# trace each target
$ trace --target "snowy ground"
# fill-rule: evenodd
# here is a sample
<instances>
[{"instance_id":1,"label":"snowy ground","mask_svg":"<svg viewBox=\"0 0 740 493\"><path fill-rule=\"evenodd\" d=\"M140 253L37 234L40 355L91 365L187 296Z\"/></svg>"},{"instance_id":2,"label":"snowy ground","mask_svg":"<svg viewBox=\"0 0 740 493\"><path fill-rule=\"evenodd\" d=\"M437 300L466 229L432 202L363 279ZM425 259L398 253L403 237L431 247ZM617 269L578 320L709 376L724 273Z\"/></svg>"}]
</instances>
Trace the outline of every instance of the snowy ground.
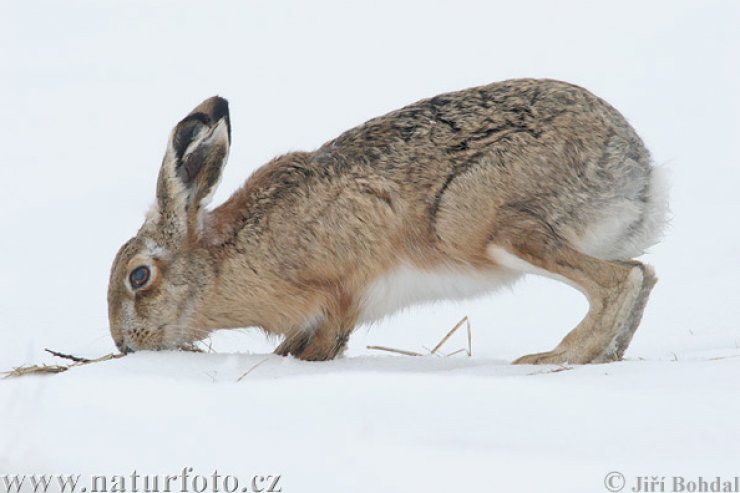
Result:
<instances>
[{"instance_id":1,"label":"snowy ground","mask_svg":"<svg viewBox=\"0 0 740 493\"><path fill-rule=\"evenodd\" d=\"M313 148L355 124L427 95L522 75L558 78L581 84L619 107L643 136L658 162L671 170L673 222L668 236L645 260L655 265L660 279L625 362L553 372L553 367L513 367L507 362L522 354L551 348L582 316L587 305L576 291L548 280L529 278L508 291L473 302L419 308L354 334L346 359L325 363L306 363L268 355L274 343L249 330L219 333L211 341L216 354L143 353L54 376L0 381L0 479L6 473L176 474L189 465L195 474L211 475L214 470L243 478L280 473L283 492L448 491L605 492L604 477L613 470L623 473L630 489L638 476L740 477L740 307L737 284L740 267L740 171L736 148L740 132L740 8L736 2L540 2L453 2L443 7L426 2L80 2L5 2L0 5L0 86L3 90L0 177L0 368L54 360L42 348L95 357L114 349L107 331L105 295L109 265L119 245L135 232L153 196L156 173L170 127L203 98L218 93L230 99L234 134L231 156L216 202L223 200L253 169L282 151ZM465 314L473 326L473 358L407 357L385 355L365 349L369 343L416 350L433 345ZM465 345L462 331L445 346L451 351ZM241 383L236 378L261 362Z\"/></svg>"}]
</instances>

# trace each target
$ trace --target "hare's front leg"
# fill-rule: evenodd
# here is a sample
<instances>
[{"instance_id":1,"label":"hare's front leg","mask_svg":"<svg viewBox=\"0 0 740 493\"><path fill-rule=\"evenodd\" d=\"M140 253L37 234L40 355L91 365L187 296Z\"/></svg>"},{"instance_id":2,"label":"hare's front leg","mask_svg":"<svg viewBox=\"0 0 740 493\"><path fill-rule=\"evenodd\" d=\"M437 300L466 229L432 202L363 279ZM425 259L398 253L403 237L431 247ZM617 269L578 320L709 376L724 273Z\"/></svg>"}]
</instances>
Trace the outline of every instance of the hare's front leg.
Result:
<instances>
[{"instance_id":1,"label":"hare's front leg","mask_svg":"<svg viewBox=\"0 0 740 493\"><path fill-rule=\"evenodd\" d=\"M336 323L322 318L320 321L312 322L309 326L298 329L286 336L285 340L275 349L275 353L283 356L292 355L299 359L310 361L323 361L333 359L340 355L346 348L354 323Z\"/></svg>"},{"instance_id":2,"label":"hare's front leg","mask_svg":"<svg viewBox=\"0 0 740 493\"><path fill-rule=\"evenodd\" d=\"M544 232L538 234L531 231L526 234L519 234L514 236L502 235L489 248L489 254L499 265L516 270L543 275L563 281L577 288L587 296L590 306L589 311L583 320L552 351L524 356L516 360L514 364L557 364L570 363L579 364L609 362L621 359L639 323L650 292L657 280L651 267L634 261L607 261L588 256L567 245L565 241Z\"/></svg>"}]
</instances>

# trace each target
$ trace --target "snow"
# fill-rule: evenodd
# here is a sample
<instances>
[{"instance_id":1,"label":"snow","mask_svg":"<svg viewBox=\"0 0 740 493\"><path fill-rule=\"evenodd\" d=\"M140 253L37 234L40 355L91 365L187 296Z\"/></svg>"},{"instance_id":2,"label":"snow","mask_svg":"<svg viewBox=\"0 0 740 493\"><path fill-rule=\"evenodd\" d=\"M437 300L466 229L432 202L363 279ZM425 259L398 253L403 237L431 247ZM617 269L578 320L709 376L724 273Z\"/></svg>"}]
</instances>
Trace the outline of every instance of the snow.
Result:
<instances>
[{"instance_id":1,"label":"snow","mask_svg":"<svg viewBox=\"0 0 740 493\"><path fill-rule=\"evenodd\" d=\"M157 171L171 126L203 99L217 93L230 99L233 128L232 154L214 204L221 202L259 165L288 150L312 149L351 126L415 100L442 92L513 77L550 77L580 83L623 111L671 175L672 224L666 237L644 260L654 265L660 279L624 362L570 368L509 366L518 355L551 349L585 312L586 302L576 290L552 280L530 276L507 290L473 301L420 307L356 331L344 360L309 364L268 354L275 344L254 330L225 331L212 337L213 354L141 353L52 376L0 381L0 473L177 474L185 465L204 475L217 471L238 476L281 474L282 491L512 491L603 492L605 474L619 470L633 487L638 476L734 477L740 453L740 306L738 302L740 179L736 145L740 130L739 4L730 1L682 2L451 2L443 6L425 2L93 2L7 2L0 4L0 86L3 90L0 179L0 369L54 360L43 348L92 357L115 350L107 330L106 297L109 267L118 246L137 230L153 197ZM408 357L367 350L369 344L421 351L434 345L465 314L472 322L474 355ZM462 330L443 347L448 353L466 345Z\"/></svg>"}]
</instances>

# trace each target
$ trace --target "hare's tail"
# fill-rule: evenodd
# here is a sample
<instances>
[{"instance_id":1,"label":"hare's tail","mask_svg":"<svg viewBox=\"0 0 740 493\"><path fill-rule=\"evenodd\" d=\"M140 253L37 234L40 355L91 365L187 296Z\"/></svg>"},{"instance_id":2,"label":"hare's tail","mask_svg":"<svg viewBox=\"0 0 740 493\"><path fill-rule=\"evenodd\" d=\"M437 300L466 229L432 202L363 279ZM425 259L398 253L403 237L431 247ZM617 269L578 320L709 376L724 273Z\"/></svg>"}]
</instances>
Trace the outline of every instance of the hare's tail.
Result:
<instances>
[{"instance_id":1,"label":"hare's tail","mask_svg":"<svg viewBox=\"0 0 740 493\"><path fill-rule=\"evenodd\" d=\"M632 197L622 197L611 200L609 206L602 209L602 214L571 240L577 250L593 257L605 260L623 260L638 257L660 241L668 224L669 206L668 196L669 182L666 169L662 167L650 167L642 180L635 181L635 185L640 186L641 190Z\"/></svg>"}]
</instances>

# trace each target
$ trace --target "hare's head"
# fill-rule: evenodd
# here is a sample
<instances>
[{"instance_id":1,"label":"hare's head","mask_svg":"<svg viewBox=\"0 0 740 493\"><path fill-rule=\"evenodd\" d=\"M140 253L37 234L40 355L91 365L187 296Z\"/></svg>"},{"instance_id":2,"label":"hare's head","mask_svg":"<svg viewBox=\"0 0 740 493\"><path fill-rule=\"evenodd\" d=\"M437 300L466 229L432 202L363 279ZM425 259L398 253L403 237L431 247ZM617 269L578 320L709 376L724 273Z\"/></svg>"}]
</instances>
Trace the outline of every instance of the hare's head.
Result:
<instances>
[{"instance_id":1,"label":"hare's head","mask_svg":"<svg viewBox=\"0 0 740 493\"><path fill-rule=\"evenodd\" d=\"M171 134L158 178L155 202L136 236L122 246L113 262L108 291L108 304L110 331L115 342L121 351L174 348L204 338L205 330L191 326L191 318L208 289L214 282L215 268L203 238L203 219L204 209L216 188L229 151L230 139L230 126L227 100L214 97L203 102L175 126Z\"/></svg>"}]
</instances>

